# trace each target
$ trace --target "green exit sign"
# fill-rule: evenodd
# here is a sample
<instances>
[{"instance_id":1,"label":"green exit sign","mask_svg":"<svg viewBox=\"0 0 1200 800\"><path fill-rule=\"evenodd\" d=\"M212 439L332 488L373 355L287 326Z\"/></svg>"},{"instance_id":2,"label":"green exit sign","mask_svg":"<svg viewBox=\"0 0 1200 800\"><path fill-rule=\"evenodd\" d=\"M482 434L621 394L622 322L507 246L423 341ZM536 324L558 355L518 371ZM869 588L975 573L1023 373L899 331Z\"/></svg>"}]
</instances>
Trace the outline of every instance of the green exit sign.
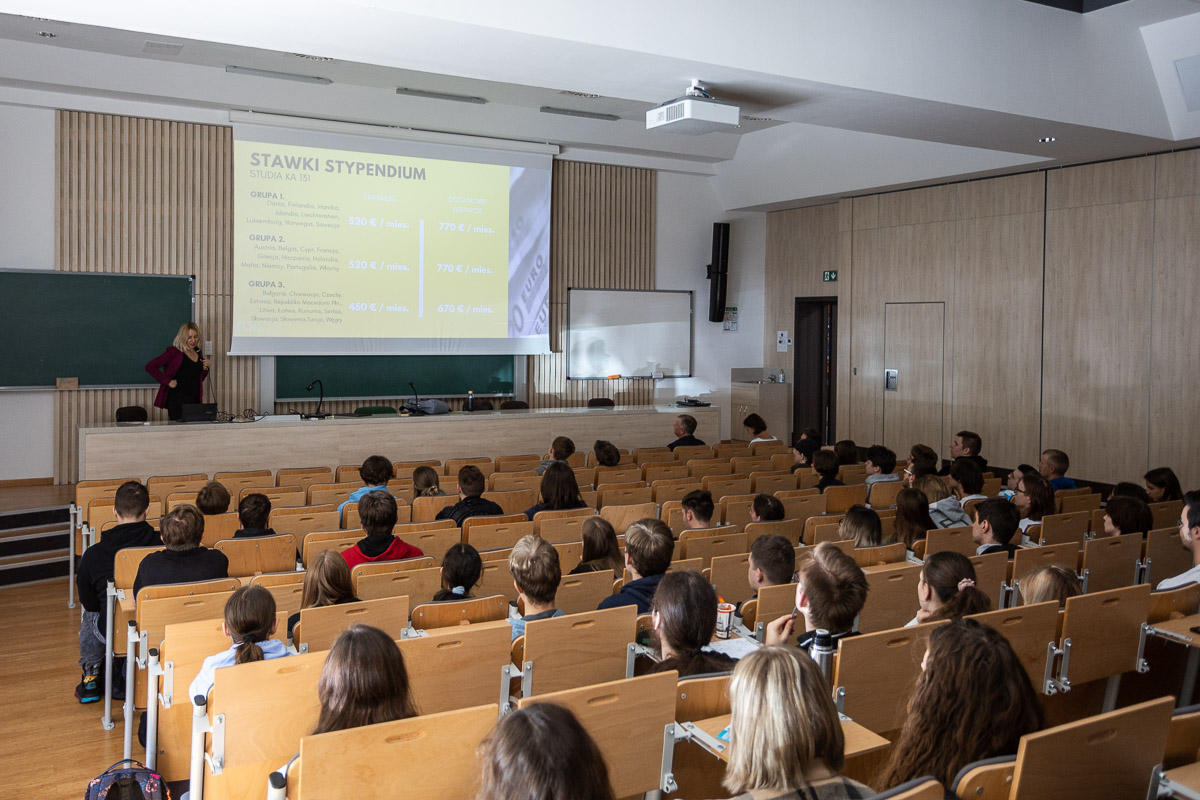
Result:
<instances>
[{"instance_id":1,"label":"green exit sign","mask_svg":"<svg viewBox=\"0 0 1200 800\"><path fill-rule=\"evenodd\" d=\"M836 282L838 279L838 272L835 270L827 270L823 272L823 282Z\"/></svg>"}]
</instances>

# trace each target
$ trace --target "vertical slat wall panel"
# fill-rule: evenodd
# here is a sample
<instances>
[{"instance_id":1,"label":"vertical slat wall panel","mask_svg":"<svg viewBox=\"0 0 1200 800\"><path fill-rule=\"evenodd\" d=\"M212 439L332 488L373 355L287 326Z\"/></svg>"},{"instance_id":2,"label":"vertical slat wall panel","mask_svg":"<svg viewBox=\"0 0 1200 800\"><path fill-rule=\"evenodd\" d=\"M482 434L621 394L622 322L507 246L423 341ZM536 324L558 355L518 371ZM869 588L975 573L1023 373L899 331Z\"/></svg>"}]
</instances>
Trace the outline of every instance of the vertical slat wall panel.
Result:
<instances>
[{"instance_id":1,"label":"vertical slat wall panel","mask_svg":"<svg viewBox=\"0 0 1200 800\"><path fill-rule=\"evenodd\" d=\"M554 163L551 224L550 342L553 354L528 358L529 402L533 408L583 406L592 397L610 397L618 404L652 404L655 398L652 379L625 379L609 381L567 381L565 351L567 288L654 289L656 174L651 170L562 161Z\"/></svg>"},{"instance_id":2,"label":"vertical slat wall panel","mask_svg":"<svg viewBox=\"0 0 1200 800\"><path fill-rule=\"evenodd\" d=\"M258 358L227 358L232 328L232 130L226 127L59 110L57 117L56 170L57 174L55 267L65 271L195 276L195 315L204 339L214 342L211 387L220 408L236 413L256 404ZM55 395L55 481L61 483L77 480L77 428L110 421L121 405L152 406L153 389L134 389L61 391ZM162 341L146 342L147 361L171 340L175 331L162 331Z\"/></svg>"}]
</instances>

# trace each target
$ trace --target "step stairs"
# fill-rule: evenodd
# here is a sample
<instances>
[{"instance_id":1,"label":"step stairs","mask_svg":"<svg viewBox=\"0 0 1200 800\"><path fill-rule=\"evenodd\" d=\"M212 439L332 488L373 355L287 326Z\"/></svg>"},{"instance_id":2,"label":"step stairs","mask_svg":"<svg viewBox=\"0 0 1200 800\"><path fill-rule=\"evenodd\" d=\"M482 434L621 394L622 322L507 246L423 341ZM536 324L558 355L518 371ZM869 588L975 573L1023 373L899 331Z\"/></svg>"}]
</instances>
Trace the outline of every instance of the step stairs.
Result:
<instances>
[{"instance_id":1,"label":"step stairs","mask_svg":"<svg viewBox=\"0 0 1200 800\"><path fill-rule=\"evenodd\" d=\"M68 576L71 535L69 506L59 506L0 513L0 587L20 585Z\"/></svg>"}]
</instances>

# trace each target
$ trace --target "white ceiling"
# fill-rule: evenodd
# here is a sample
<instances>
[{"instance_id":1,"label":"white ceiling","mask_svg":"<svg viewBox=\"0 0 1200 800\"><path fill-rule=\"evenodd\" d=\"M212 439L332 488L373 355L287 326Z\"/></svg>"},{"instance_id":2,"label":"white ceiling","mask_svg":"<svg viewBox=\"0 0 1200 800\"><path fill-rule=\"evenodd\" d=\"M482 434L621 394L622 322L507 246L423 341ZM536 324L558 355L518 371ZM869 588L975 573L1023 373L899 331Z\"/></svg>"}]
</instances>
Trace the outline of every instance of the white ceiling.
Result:
<instances>
[{"instance_id":1,"label":"white ceiling","mask_svg":"<svg viewBox=\"0 0 1200 800\"><path fill-rule=\"evenodd\" d=\"M1199 0L1133 0L1083 16L1018 0L695 0L613 0L601 5L562 0L317 2L313 0L196 3L0 0L0 101L90 108L97 102L151 103L215 113L238 109L552 143L562 146L565 157L709 174L725 209L789 207L871 190L1168 150L1200 143L1200 113L1186 110L1173 62L1200 53ZM746 121L734 132L691 136L644 130L644 111L681 93L692 78L702 79L714 94L770 121ZM229 64L330 78L328 87L225 73ZM395 95L398 86L487 97L486 106ZM542 105L619 115L611 122L539 113ZM177 55L146 51L147 42L182 45ZM323 63L295 56L295 52L331 58ZM599 94L588 99L563 92Z\"/></svg>"}]
</instances>

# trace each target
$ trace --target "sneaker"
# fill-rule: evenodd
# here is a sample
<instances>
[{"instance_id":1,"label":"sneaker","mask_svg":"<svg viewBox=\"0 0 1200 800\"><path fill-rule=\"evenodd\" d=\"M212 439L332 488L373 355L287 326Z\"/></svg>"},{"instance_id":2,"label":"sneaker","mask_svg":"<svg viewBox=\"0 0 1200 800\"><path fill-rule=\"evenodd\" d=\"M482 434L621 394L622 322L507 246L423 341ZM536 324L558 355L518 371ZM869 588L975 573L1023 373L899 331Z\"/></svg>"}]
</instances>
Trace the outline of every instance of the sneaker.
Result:
<instances>
[{"instance_id":1,"label":"sneaker","mask_svg":"<svg viewBox=\"0 0 1200 800\"><path fill-rule=\"evenodd\" d=\"M83 675L81 681L75 689L75 695L81 704L93 703L99 701L103 695L97 675Z\"/></svg>"}]
</instances>

